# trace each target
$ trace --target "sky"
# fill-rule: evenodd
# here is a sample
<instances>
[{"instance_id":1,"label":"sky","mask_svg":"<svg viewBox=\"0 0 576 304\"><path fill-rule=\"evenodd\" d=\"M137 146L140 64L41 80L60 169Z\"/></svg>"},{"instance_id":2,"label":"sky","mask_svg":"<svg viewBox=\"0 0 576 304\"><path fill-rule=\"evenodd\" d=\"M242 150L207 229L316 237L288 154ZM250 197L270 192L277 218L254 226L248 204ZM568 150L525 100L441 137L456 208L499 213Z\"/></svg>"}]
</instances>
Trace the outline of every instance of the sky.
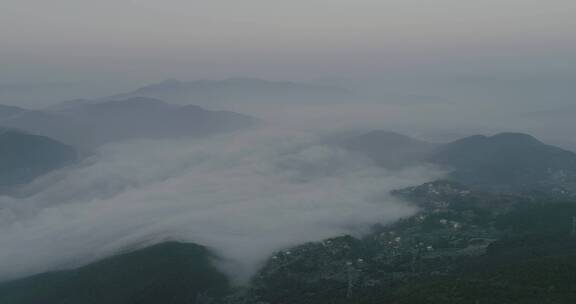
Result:
<instances>
[{"instance_id":1,"label":"sky","mask_svg":"<svg viewBox=\"0 0 576 304\"><path fill-rule=\"evenodd\" d=\"M456 125L468 128L466 133L489 132L507 130L529 132L566 147L576 149L570 130L576 126L572 118L576 110L573 89L576 77L576 2L569 0L493 0L473 1L449 0L162 0L0 0L0 103L33 108L42 108L64 100L109 96L170 78L188 80L248 77L338 85L386 104L401 96L402 101L418 105L425 99L430 105L404 110L405 124L415 124L430 116L450 130ZM362 109L355 99L353 112L361 113L361 121L375 111L370 108Z\"/></svg>"},{"instance_id":2,"label":"sky","mask_svg":"<svg viewBox=\"0 0 576 304\"><path fill-rule=\"evenodd\" d=\"M576 2L567 0L487 0L481 1L433 0L208 0L0 0L0 83L59 83L96 82L114 84L118 87L144 83L170 77L189 79L247 76L281 79L341 81L355 80L362 83L367 79L400 80L418 75L427 79L434 75L449 79L468 77L530 78L532 74L550 77L572 77L576 63Z\"/></svg>"}]
</instances>

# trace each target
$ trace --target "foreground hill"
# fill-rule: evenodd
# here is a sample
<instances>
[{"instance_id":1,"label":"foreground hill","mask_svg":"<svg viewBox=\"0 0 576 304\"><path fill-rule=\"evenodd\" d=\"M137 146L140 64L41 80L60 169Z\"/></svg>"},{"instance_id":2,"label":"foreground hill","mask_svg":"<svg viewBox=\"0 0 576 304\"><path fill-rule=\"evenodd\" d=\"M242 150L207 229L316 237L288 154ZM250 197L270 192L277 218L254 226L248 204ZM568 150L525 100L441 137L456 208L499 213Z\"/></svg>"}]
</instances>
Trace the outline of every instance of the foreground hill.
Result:
<instances>
[{"instance_id":1,"label":"foreground hill","mask_svg":"<svg viewBox=\"0 0 576 304\"><path fill-rule=\"evenodd\" d=\"M42 111L22 109L15 114L0 118L0 125L16 128L37 134L49 136L70 144L86 147L93 147L106 143L130 139L147 138L169 138L185 136L205 136L223 132L237 131L255 124L257 120L249 116L227 111L209 111L197 106L181 106L171 105L156 99L137 97L120 100L89 102L85 101L79 101L68 103L58 108Z\"/></svg>"},{"instance_id":2,"label":"foreground hill","mask_svg":"<svg viewBox=\"0 0 576 304\"><path fill-rule=\"evenodd\" d=\"M210 254L203 247L191 244L165 243L141 250L112 257L78 269L48 273L7 283L0 284L0 304L38 304L42 303L59 304L155 304L159 303L174 304L189 304L200 303L203 298L220 295L228 290L229 286L227 279L212 267Z\"/></svg>"},{"instance_id":3,"label":"foreground hill","mask_svg":"<svg viewBox=\"0 0 576 304\"><path fill-rule=\"evenodd\" d=\"M29 134L14 130L8 129L0 129L0 192L6 192L20 185L26 184L41 175L60 168L77 160L77 153L74 148L63 144L47 137Z\"/></svg>"}]
</instances>

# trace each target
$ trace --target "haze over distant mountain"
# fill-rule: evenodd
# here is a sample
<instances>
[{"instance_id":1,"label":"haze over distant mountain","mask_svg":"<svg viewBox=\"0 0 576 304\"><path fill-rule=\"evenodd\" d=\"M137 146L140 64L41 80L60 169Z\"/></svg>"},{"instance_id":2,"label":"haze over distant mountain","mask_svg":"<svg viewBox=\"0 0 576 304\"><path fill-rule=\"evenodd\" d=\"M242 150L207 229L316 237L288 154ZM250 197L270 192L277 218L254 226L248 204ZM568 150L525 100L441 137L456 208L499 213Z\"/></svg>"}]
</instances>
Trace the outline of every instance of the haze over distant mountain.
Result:
<instances>
[{"instance_id":1,"label":"haze over distant mountain","mask_svg":"<svg viewBox=\"0 0 576 304\"><path fill-rule=\"evenodd\" d=\"M90 135L90 131L83 122L74 118L47 111L37 110L33 110L1 105L0 111L6 115L0 115L0 126L18 129L29 133L41 135L56 139L70 145L84 145L89 141Z\"/></svg>"},{"instance_id":2,"label":"haze over distant mountain","mask_svg":"<svg viewBox=\"0 0 576 304\"><path fill-rule=\"evenodd\" d=\"M165 138L187 136L204 136L221 132L226 132L239 130L255 124L257 120L249 116L227 111L209 111L198 106L188 105L184 106L172 105L156 99L139 97L119 100L103 101L79 101L69 102L57 107L42 111L36 110L28 110L10 107L0 107L0 125L24 130L33 133L48 136L70 144L86 147L93 147L105 143L138 138Z\"/></svg>"},{"instance_id":3,"label":"haze over distant mountain","mask_svg":"<svg viewBox=\"0 0 576 304\"><path fill-rule=\"evenodd\" d=\"M108 85L99 82L91 81L84 82L80 81L76 82L55 82L18 81L11 83L0 82L0 104L8 104L21 107L29 107L33 108L44 107L51 104L66 100L82 97L94 97L108 95L118 91L123 86L115 83Z\"/></svg>"},{"instance_id":4,"label":"haze over distant mountain","mask_svg":"<svg viewBox=\"0 0 576 304\"><path fill-rule=\"evenodd\" d=\"M71 147L49 138L42 136L33 135L10 129L0 129L0 192L10 191L15 187L26 184L37 177L53 170L58 169L77 160L77 152Z\"/></svg>"},{"instance_id":5,"label":"haze over distant mountain","mask_svg":"<svg viewBox=\"0 0 576 304\"><path fill-rule=\"evenodd\" d=\"M195 104L203 106L221 106L228 103L243 102L261 102L270 103L279 102L302 103L347 101L355 101L359 97L347 90L336 86L318 85L290 82L269 81L252 78L232 78L223 80L212 80L182 81L171 79L155 84L149 85L128 93L112 96L112 99L135 97L147 97L160 99L171 103L186 104Z\"/></svg>"},{"instance_id":6,"label":"haze over distant mountain","mask_svg":"<svg viewBox=\"0 0 576 304\"><path fill-rule=\"evenodd\" d=\"M23 109L15 106L1 105L0 106L0 119L8 118L15 115L20 114L25 111L27 111Z\"/></svg>"},{"instance_id":7,"label":"haze over distant mountain","mask_svg":"<svg viewBox=\"0 0 576 304\"><path fill-rule=\"evenodd\" d=\"M435 163L444 166L453 170L449 177L453 179L466 184L489 190L504 191L552 191L561 194L565 191L576 191L576 153L543 143L530 135L515 133L502 133L490 137L480 135L468 137L445 145L438 149L429 160Z\"/></svg>"},{"instance_id":8,"label":"haze over distant mountain","mask_svg":"<svg viewBox=\"0 0 576 304\"><path fill-rule=\"evenodd\" d=\"M504 192L540 192L562 196L567 195L576 195L576 153L543 143L530 135L518 133L503 133L492 136L477 135L468 137L445 144L437 145L413 139L403 135L382 131L374 131L369 133L349 139L344 146L355 151L363 153L380 165L388 168L403 167L420 163L429 163L437 165L449 171L448 178L466 185L489 191Z\"/></svg>"},{"instance_id":9,"label":"haze over distant mountain","mask_svg":"<svg viewBox=\"0 0 576 304\"><path fill-rule=\"evenodd\" d=\"M379 130L376 130L357 136L348 139L343 142L343 146L350 150L364 153L379 165L388 168L396 169L408 166L420 162L435 149L438 145L416 139L397 133Z\"/></svg>"}]
</instances>

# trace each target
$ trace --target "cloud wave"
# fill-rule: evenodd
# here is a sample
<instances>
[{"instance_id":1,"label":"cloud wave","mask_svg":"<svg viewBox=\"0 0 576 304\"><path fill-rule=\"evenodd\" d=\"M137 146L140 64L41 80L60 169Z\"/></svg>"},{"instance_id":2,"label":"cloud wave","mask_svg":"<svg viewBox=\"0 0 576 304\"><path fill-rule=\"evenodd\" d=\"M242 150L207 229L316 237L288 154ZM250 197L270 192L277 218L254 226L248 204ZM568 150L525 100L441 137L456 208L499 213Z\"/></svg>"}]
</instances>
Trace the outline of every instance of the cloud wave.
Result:
<instances>
[{"instance_id":1,"label":"cloud wave","mask_svg":"<svg viewBox=\"0 0 576 304\"><path fill-rule=\"evenodd\" d=\"M82 166L52 175L36 185L38 193L25 199L0 198L0 281L47 271L79 266L130 248L138 248L167 240L192 242L212 248L222 259L218 266L238 282L245 282L273 252L297 244L345 234L363 234L374 223L387 223L412 214L416 210L389 195L388 190L420 183L438 177L439 172L430 168L421 167L400 171L387 171L376 167L368 161L338 148L321 144L320 137L308 132L264 129L200 140L157 140L130 142L106 146L92 159Z\"/></svg>"}]
</instances>

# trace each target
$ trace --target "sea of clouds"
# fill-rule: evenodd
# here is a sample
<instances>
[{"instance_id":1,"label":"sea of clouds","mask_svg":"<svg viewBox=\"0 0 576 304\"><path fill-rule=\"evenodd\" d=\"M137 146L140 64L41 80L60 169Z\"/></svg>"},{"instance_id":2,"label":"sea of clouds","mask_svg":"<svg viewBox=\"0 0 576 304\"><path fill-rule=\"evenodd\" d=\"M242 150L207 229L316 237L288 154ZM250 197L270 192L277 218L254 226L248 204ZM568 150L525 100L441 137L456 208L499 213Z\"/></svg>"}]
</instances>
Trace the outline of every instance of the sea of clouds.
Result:
<instances>
[{"instance_id":1,"label":"sea of clouds","mask_svg":"<svg viewBox=\"0 0 576 304\"><path fill-rule=\"evenodd\" d=\"M332 145L324 144L321 135L310 132L263 127L257 130L202 139L145 140L106 145L80 165L47 176L30 185L27 191L33 194L23 198L0 197L0 280L7 280L43 272L80 266L127 249L136 249L169 240L197 243L213 250L220 258L217 266L238 283L246 282L269 256L276 251L305 242L314 241L346 234L362 235L375 223L389 223L417 212L413 207L391 196L390 190L418 184L437 178L441 173L433 168L423 166L397 171L388 171L377 167L368 160Z\"/></svg>"}]
</instances>

